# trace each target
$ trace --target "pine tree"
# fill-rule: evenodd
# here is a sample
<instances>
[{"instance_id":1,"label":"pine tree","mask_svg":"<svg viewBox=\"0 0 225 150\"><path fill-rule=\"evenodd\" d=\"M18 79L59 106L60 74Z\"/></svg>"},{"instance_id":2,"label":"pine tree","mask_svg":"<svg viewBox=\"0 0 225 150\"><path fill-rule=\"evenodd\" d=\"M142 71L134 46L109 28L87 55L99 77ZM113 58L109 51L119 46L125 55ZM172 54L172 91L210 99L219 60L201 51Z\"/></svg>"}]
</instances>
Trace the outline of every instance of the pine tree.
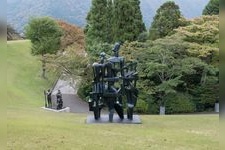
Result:
<instances>
[{"instance_id":1,"label":"pine tree","mask_svg":"<svg viewBox=\"0 0 225 150\"><path fill-rule=\"evenodd\" d=\"M113 26L113 16L112 18L113 14L113 0L107 0L107 11L106 16L107 14L107 20L106 18L107 22L107 29L105 34L107 35L106 40L107 38L106 42L108 43L112 43L113 39L113 34L112 30Z\"/></svg>"},{"instance_id":2,"label":"pine tree","mask_svg":"<svg viewBox=\"0 0 225 150\"><path fill-rule=\"evenodd\" d=\"M86 40L87 44L92 44L94 40L95 41L102 42L107 42L108 38L108 34L107 36L108 30L108 14L107 1L109 0L93 0L92 3L91 9L86 19L87 21L87 25L85 30L86 36Z\"/></svg>"},{"instance_id":3,"label":"pine tree","mask_svg":"<svg viewBox=\"0 0 225 150\"><path fill-rule=\"evenodd\" d=\"M142 15L140 7L140 1L138 0L132 0L133 4L132 4L135 10L135 25L137 29L140 29L138 30L137 31L136 35L138 35L143 32L146 31L146 28L144 23L142 19Z\"/></svg>"},{"instance_id":4,"label":"pine tree","mask_svg":"<svg viewBox=\"0 0 225 150\"><path fill-rule=\"evenodd\" d=\"M138 35L144 31L145 31L145 27L143 22L139 4L140 4L140 1L138 0L114 0L114 10L113 15L114 18L113 27L114 41L124 41L128 40L129 41L133 41L137 39Z\"/></svg>"},{"instance_id":5,"label":"pine tree","mask_svg":"<svg viewBox=\"0 0 225 150\"><path fill-rule=\"evenodd\" d=\"M158 9L153 21L151 25L151 27L149 33L150 39L153 40L164 37L173 33L173 29L174 29L178 28L181 24L181 21L178 19L181 19L181 13L179 9L179 6L177 5L172 1L169 1L165 3Z\"/></svg>"},{"instance_id":6,"label":"pine tree","mask_svg":"<svg viewBox=\"0 0 225 150\"><path fill-rule=\"evenodd\" d=\"M202 14L205 15L219 15L219 0L210 0L209 2L204 9Z\"/></svg>"}]
</instances>

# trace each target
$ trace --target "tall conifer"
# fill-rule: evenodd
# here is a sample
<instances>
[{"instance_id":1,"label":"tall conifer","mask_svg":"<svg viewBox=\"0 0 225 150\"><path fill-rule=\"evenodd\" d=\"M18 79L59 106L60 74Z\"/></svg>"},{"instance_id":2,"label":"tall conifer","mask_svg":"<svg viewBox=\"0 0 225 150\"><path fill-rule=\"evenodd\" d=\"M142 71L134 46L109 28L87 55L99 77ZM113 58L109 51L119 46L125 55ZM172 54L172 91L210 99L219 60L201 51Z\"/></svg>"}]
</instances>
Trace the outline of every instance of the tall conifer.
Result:
<instances>
[{"instance_id":1,"label":"tall conifer","mask_svg":"<svg viewBox=\"0 0 225 150\"><path fill-rule=\"evenodd\" d=\"M144 31L145 31L145 27L143 22L141 13L140 8L140 1L138 0L114 0L114 10L113 14L114 20L113 27L114 41L124 41L128 40L129 41L133 41L137 39L138 35Z\"/></svg>"},{"instance_id":2,"label":"tall conifer","mask_svg":"<svg viewBox=\"0 0 225 150\"><path fill-rule=\"evenodd\" d=\"M219 2L220 4L219 0L210 0L209 2L204 9L202 14L205 15L219 15Z\"/></svg>"},{"instance_id":3,"label":"tall conifer","mask_svg":"<svg viewBox=\"0 0 225 150\"><path fill-rule=\"evenodd\" d=\"M150 39L153 40L164 37L173 33L173 29L177 28L182 24L180 20L179 20L181 17L181 13L178 5L176 5L173 1L170 1L166 2L158 9L153 21L151 25L150 31Z\"/></svg>"},{"instance_id":4,"label":"tall conifer","mask_svg":"<svg viewBox=\"0 0 225 150\"><path fill-rule=\"evenodd\" d=\"M102 42L107 42L107 34L106 34L108 30L108 25L107 16L108 18L107 11L107 0L92 0L92 5L90 10L86 19L87 21L87 25L85 31L86 36L86 40L87 44L91 44L92 43L95 41Z\"/></svg>"}]
</instances>

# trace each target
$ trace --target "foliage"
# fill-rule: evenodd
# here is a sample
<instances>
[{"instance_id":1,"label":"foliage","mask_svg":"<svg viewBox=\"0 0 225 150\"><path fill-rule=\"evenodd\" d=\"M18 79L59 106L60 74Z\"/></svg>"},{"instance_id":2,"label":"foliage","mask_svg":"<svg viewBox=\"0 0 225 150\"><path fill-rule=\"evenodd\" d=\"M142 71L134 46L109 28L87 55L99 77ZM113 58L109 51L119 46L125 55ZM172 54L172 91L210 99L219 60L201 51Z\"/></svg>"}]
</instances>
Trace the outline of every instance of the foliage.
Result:
<instances>
[{"instance_id":1,"label":"foliage","mask_svg":"<svg viewBox=\"0 0 225 150\"><path fill-rule=\"evenodd\" d=\"M148 105L146 101L139 99L136 106L135 107L135 111L138 113L146 113L148 110Z\"/></svg>"},{"instance_id":2,"label":"foliage","mask_svg":"<svg viewBox=\"0 0 225 150\"><path fill-rule=\"evenodd\" d=\"M29 23L26 27L26 31L25 33L26 37L30 39L32 43L32 54L37 55L43 55L48 53L51 54L55 54L59 48L60 44L60 38L62 34L62 33L59 27L56 22L52 19L48 17L44 17L40 18L32 18Z\"/></svg>"},{"instance_id":3,"label":"foliage","mask_svg":"<svg viewBox=\"0 0 225 150\"><path fill-rule=\"evenodd\" d=\"M167 114L182 113L188 113L195 112L196 110L196 105L193 103L191 95L180 93L175 94L177 95L173 95L173 94L169 96L166 104L166 112Z\"/></svg>"},{"instance_id":4,"label":"foliage","mask_svg":"<svg viewBox=\"0 0 225 150\"><path fill-rule=\"evenodd\" d=\"M125 0L127 1L121 0L114 0L114 10L113 14L114 18L113 23L113 29L114 41L133 41L137 39L140 33L141 33L146 30L142 18L142 16L140 8L140 1L138 0Z\"/></svg>"},{"instance_id":5,"label":"foliage","mask_svg":"<svg viewBox=\"0 0 225 150\"><path fill-rule=\"evenodd\" d=\"M111 1L113 0L93 0L91 8L87 16L86 21L87 19L87 24L85 28L86 41L87 47L87 51L89 51L91 46L92 47L98 43L108 43L112 44L113 42L122 41L133 41L137 39L140 33L141 33L145 30L145 26L142 20L142 17L140 7L140 1L138 0L126 0L128 1L117 0Z\"/></svg>"},{"instance_id":6,"label":"foliage","mask_svg":"<svg viewBox=\"0 0 225 150\"><path fill-rule=\"evenodd\" d=\"M90 58L92 62L92 59L95 61L97 61L101 52L105 52L107 55L111 55L113 46L112 44L99 42L93 42L93 44L91 45L87 45L87 47L86 48L92 58L91 58Z\"/></svg>"},{"instance_id":7,"label":"foliage","mask_svg":"<svg viewBox=\"0 0 225 150\"><path fill-rule=\"evenodd\" d=\"M202 13L204 15L219 15L219 0L210 0L206 6L205 7Z\"/></svg>"},{"instance_id":8,"label":"foliage","mask_svg":"<svg viewBox=\"0 0 225 150\"><path fill-rule=\"evenodd\" d=\"M63 31L63 36L61 38L61 45L60 50L63 50L69 46L70 46L75 43L76 43L81 46L80 49L83 50L84 50L85 43L84 38L84 36L83 29L80 28L74 25L68 23L61 20L60 20L56 22L58 23L58 24ZM79 49L76 49L76 53L78 50ZM83 53L85 52L80 52Z\"/></svg>"},{"instance_id":9,"label":"foliage","mask_svg":"<svg viewBox=\"0 0 225 150\"><path fill-rule=\"evenodd\" d=\"M218 100L219 86L218 81L219 83L218 77L214 77L212 76L208 78L207 77L207 82L204 84L203 85L194 87L190 92L194 97L194 101L196 105L198 111L212 111L214 109L214 105Z\"/></svg>"},{"instance_id":10,"label":"foliage","mask_svg":"<svg viewBox=\"0 0 225 150\"><path fill-rule=\"evenodd\" d=\"M158 39L154 41L138 42L125 42L121 48L121 54L128 60L138 60L139 79L138 84L139 91L143 91L139 98L142 100L141 105L145 101L146 105L148 105L148 109L146 113L158 113L159 105L163 104L170 107L169 113L200 111L212 110L215 102L218 96L218 77L219 73L218 66L219 61L218 56L218 16L202 16L202 17L187 21L187 25L179 28L175 30L173 35ZM185 101L185 105L188 105L187 110L183 109L186 107L176 108L171 108L181 103L183 98ZM198 32L198 40L195 40L195 33ZM175 98L170 98L171 93ZM194 30L195 26L200 30ZM205 37L209 37L207 41ZM144 111L146 107L142 107Z\"/></svg>"},{"instance_id":11,"label":"foliage","mask_svg":"<svg viewBox=\"0 0 225 150\"><path fill-rule=\"evenodd\" d=\"M181 13L179 9L179 6L177 5L172 1L167 1L169 2L165 2L157 11L153 21L151 25L151 27L149 31L149 36L151 40L153 40L164 37L168 35L174 34L173 29L179 28L178 27L183 24L182 23L180 19L181 19Z\"/></svg>"},{"instance_id":12,"label":"foliage","mask_svg":"<svg viewBox=\"0 0 225 150\"><path fill-rule=\"evenodd\" d=\"M202 16L202 17L191 20L190 25L188 26L178 28L176 31L183 36L183 40L188 43L188 51L191 56L197 57L203 60L208 63L218 66L219 60L219 16L213 15L215 16Z\"/></svg>"},{"instance_id":13,"label":"foliage","mask_svg":"<svg viewBox=\"0 0 225 150\"><path fill-rule=\"evenodd\" d=\"M86 56L84 41L84 34L82 29L76 26L70 24L63 21L57 21L58 24L63 32L63 35L60 40L61 40L60 51L59 50L57 54L46 55L46 57L47 69L53 71L61 73L63 72L73 76L73 78L75 78L80 75L83 70L86 66L88 62L88 60Z\"/></svg>"},{"instance_id":14,"label":"foliage","mask_svg":"<svg viewBox=\"0 0 225 150\"><path fill-rule=\"evenodd\" d=\"M108 28L109 26L109 14L108 14L111 10L109 12L108 7L108 1L106 0L93 0L91 8L87 16L86 21L87 19L87 24L85 28L86 39L86 43L91 46L93 41L102 42L110 42L112 41L108 41L108 36L110 29Z\"/></svg>"},{"instance_id":15,"label":"foliage","mask_svg":"<svg viewBox=\"0 0 225 150\"><path fill-rule=\"evenodd\" d=\"M77 93L79 97L81 97L84 101L88 96L89 98L89 93L91 92L92 88L92 84L93 72L91 67L93 67L89 65L89 66L86 67L81 75L82 77L82 79Z\"/></svg>"},{"instance_id":16,"label":"foliage","mask_svg":"<svg viewBox=\"0 0 225 150\"><path fill-rule=\"evenodd\" d=\"M149 36L148 32L144 32L142 33L138 36L137 41L142 42L146 42L148 40Z\"/></svg>"},{"instance_id":17,"label":"foliage","mask_svg":"<svg viewBox=\"0 0 225 150\"><path fill-rule=\"evenodd\" d=\"M62 34L62 33L59 27L56 22L52 19L48 17L44 17L40 18L32 18L29 23L26 27L25 32L26 37L30 39L32 43L32 47L31 52L33 55L41 55L42 57L42 68L43 72L42 73L42 77L45 78L45 70L46 64L45 55L48 54L54 54L59 50L60 44L60 38Z\"/></svg>"}]
</instances>

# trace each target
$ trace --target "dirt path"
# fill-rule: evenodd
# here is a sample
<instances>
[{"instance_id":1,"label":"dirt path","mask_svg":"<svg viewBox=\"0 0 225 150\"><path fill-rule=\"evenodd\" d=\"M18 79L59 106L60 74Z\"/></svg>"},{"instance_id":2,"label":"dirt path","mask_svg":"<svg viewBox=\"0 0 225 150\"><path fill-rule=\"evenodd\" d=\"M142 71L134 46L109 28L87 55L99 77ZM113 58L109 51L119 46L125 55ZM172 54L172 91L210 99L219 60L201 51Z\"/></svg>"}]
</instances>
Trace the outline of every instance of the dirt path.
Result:
<instances>
[{"instance_id":1,"label":"dirt path","mask_svg":"<svg viewBox=\"0 0 225 150\"><path fill-rule=\"evenodd\" d=\"M53 90L52 95L52 99L53 107L56 107L56 95L58 90L60 90L62 94L63 102L63 106L66 107L70 107L70 112L75 113L88 113L89 111L88 103L82 100L78 97L77 92L76 83L75 83L70 80L67 81L59 79L56 84Z\"/></svg>"},{"instance_id":2,"label":"dirt path","mask_svg":"<svg viewBox=\"0 0 225 150\"><path fill-rule=\"evenodd\" d=\"M56 84L52 92L52 100L53 108L56 108L57 103L56 102L56 95L59 89L61 91L63 100L63 107L70 107L70 112L73 113L89 113L93 114L93 112L90 112L89 109L88 103L80 99L77 94L77 86L76 82L74 82L70 80L65 80L59 79ZM107 113L106 109L104 109L103 108L102 113Z\"/></svg>"}]
</instances>

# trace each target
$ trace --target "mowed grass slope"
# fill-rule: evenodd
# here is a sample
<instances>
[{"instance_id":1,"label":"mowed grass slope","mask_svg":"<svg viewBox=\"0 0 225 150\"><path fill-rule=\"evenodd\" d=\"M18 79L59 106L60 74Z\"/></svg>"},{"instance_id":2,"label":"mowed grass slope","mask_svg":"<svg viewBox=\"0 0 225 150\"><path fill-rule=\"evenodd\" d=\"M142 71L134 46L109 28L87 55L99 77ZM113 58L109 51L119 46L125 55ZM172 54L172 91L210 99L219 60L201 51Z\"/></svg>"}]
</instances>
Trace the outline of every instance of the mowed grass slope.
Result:
<instances>
[{"instance_id":1,"label":"mowed grass slope","mask_svg":"<svg viewBox=\"0 0 225 150\"><path fill-rule=\"evenodd\" d=\"M7 71L8 75L7 83L8 96L7 119L7 149L20 150L105 150L207 150L205 149L214 150L219 149L218 145L219 115L171 115L165 116L141 115L142 124L136 125L112 124L85 124L85 121L87 114L80 114L58 113L44 111L40 107L44 105L43 96L43 90L49 85L40 78L40 66L41 66L36 57L30 55L30 41L21 41L19 42L10 42L7 44L8 50L8 67Z\"/></svg>"}]
</instances>

